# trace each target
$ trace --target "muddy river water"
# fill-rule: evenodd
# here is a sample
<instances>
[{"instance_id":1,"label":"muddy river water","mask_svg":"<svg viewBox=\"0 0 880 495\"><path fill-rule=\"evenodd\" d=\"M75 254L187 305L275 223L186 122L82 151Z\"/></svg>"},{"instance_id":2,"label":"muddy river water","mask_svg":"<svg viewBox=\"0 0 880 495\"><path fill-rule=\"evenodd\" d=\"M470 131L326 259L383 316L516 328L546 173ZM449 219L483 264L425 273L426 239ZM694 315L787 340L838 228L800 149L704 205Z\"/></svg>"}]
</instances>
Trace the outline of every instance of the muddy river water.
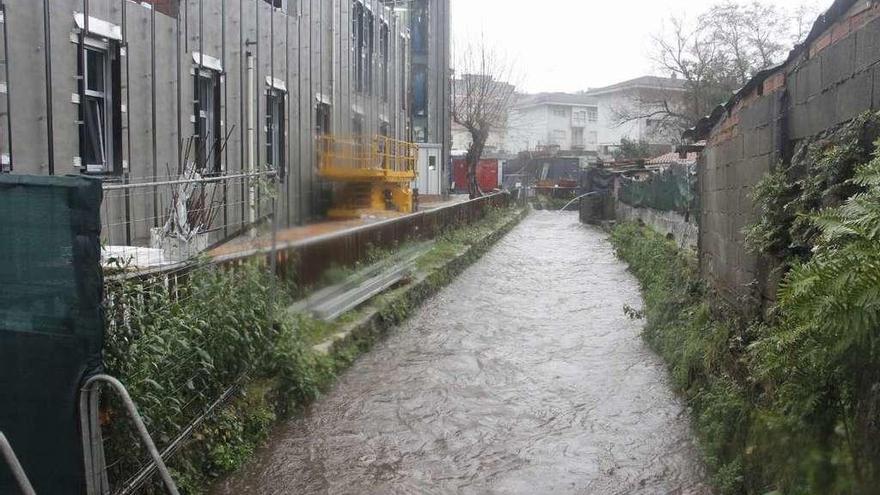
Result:
<instances>
[{"instance_id":1,"label":"muddy river water","mask_svg":"<svg viewBox=\"0 0 880 495\"><path fill-rule=\"evenodd\" d=\"M624 316L623 305L641 306L637 283L616 258L602 231L579 224L576 214L535 211L487 254L348 370L329 394L314 403L305 415L278 428L270 442L241 473L215 487L215 494L381 494L464 493L534 494L567 493L602 494L708 494L703 469L682 401L673 394L663 364L639 338L641 323Z\"/></svg>"}]
</instances>

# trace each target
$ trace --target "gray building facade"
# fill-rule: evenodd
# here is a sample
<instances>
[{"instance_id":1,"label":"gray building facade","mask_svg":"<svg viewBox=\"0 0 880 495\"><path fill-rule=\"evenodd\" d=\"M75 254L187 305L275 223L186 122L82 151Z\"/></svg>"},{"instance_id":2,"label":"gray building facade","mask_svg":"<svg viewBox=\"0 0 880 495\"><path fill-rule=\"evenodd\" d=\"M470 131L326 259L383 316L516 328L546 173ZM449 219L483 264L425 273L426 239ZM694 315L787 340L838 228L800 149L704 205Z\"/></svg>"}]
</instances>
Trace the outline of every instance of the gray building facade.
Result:
<instances>
[{"instance_id":1,"label":"gray building facade","mask_svg":"<svg viewBox=\"0 0 880 495\"><path fill-rule=\"evenodd\" d=\"M168 214L168 199L154 187L125 188L129 185L162 183L179 177L187 156L197 165L201 176L217 178L211 198L222 202L211 242L231 237L267 214L266 194L249 182L223 179L252 174L278 175L277 209L280 226L295 225L320 216L331 187L317 176L319 136L382 135L410 141L411 119L409 77L412 63L410 26L405 16L378 0L2 0L2 55L7 66L0 68L0 161L5 172L42 175L89 174L119 190L105 191L105 229L113 244L147 245L151 228L161 226ZM448 47L424 63L444 65L429 72L447 74ZM446 108L444 88L436 88L432 106ZM433 127L428 139L444 140L444 127Z\"/></svg>"},{"instance_id":2,"label":"gray building facade","mask_svg":"<svg viewBox=\"0 0 880 495\"><path fill-rule=\"evenodd\" d=\"M411 66L409 112L412 124L411 136L413 141L439 146L444 172L444 186L448 186L450 155L452 143L451 94L452 75L451 70L451 59L450 0L385 0L386 5L393 6L395 10L402 14L411 32L411 42L409 54Z\"/></svg>"}]
</instances>

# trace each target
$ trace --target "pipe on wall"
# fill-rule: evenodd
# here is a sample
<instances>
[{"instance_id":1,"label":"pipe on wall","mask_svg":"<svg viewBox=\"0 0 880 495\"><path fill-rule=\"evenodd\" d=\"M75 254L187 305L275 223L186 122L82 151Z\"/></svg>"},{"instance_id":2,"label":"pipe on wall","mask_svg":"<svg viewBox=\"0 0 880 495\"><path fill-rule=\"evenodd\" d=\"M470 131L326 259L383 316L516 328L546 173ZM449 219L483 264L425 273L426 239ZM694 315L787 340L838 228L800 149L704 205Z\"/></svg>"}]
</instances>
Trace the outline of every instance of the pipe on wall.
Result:
<instances>
[{"instance_id":1,"label":"pipe on wall","mask_svg":"<svg viewBox=\"0 0 880 495\"><path fill-rule=\"evenodd\" d=\"M47 126L47 137L48 169L49 175L54 175L55 171L54 154L54 132L53 125L54 121L52 92L53 90L52 77L51 30L50 13L49 6L50 0L44 0L43 4L44 16L44 43L45 69ZM88 13L87 6L84 17L85 27L86 32L88 28ZM88 0L84 0L86 7Z\"/></svg>"},{"instance_id":2,"label":"pipe on wall","mask_svg":"<svg viewBox=\"0 0 880 495\"><path fill-rule=\"evenodd\" d=\"M246 55L247 61L247 160L248 173L253 174L256 170L256 129L255 96L256 76L255 57L248 51ZM254 226L257 218L256 189L254 181L249 181L249 197L248 201L250 233L252 237L256 237L256 231Z\"/></svg>"}]
</instances>

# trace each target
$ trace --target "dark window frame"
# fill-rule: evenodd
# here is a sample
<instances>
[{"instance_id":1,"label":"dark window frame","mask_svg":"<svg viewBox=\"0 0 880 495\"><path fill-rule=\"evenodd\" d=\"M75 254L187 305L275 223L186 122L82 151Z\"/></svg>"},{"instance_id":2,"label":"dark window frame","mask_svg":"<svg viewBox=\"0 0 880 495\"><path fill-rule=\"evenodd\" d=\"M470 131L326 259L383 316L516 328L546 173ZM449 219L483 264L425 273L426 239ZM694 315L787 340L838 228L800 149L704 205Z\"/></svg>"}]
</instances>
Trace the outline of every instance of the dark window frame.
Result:
<instances>
[{"instance_id":1,"label":"dark window frame","mask_svg":"<svg viewBox=\"0 0 880 495\"><path fill-rule=\"evenodd\" d=\"M265 101L266 107L266 163L268 169L276 171L280 177L284 177L286 169L286 139L285 135L286 129L286 106L287 92L271 87L266 93Z\"/></svg>"},{"instance_id":2,"label":"dark window frame","mask_svg":"<svg viewBox=\"0 0 880 495\"><path fill-rule=\"evenodd\" d=\"M116 176L123 174L122 157L123 153L121 136L122 128L121 81L121 44L117 41L80 34L80 45L77 49L77 80L79 100L78 109L78 136L80 168L83 173L91 175ZM97 72L89 69L96 63L100 63L101 67ZM100 74L100 83L93 79ZM97 112L89 111L96 108Z\"/></svg>"},{"instance_id":3,"label":"dark window frame","mask_svg":"<svg viewBox=\"0 0 880 495\"><path fill-rule=\"evenodd\" d=\"M203 67L195 66L193 80L193 109L194 161L197 166L197 170L203 175L218 175L223 172L222 166L220 113L221 113L221 76L220 72Z\"/></svg>"},{"instance_id":4,"label":"dark window frame","mask_svg":"<svg viewBox=\"0 0 880 495\"><path fill-rule=\"evenodd\" d=\"M382 66L381 83L381 93L382 101L388 101L390 85L390 29L388 23L383 20L380 23L380 57Z\"/></svg>"}]
</instances>

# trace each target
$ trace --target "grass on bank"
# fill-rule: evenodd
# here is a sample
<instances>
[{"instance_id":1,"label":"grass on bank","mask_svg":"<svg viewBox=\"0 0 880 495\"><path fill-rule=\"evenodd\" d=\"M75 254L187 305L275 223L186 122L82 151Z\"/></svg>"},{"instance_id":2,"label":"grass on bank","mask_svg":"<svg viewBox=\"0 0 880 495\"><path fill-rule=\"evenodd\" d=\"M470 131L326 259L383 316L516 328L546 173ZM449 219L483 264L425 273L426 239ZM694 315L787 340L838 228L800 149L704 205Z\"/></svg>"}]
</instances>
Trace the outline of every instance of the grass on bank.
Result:
<instances>
[{"instance_id":1,"label":"grass on bank","mask_svg":"<svg viewBox=\"0 0 880 495\"><path fill-rule=\"evenodd\" d=\"M716 487L723 494L880 494L880 355L877 342L880 317L880 160L876 160L859 171L856 182L864 191L813 219L821 232L812 259L795 265L782 281L778 301L763 320L748 322L725 310L700 282L692 253L680 251L662 235L633 224L622 224L614 228L611 238L619 256L629 263L642 288L644 297L645 339L667 362L676 387L686 398Z\"/></svg>"},{"instance_id":2,"label":"grass on bank","mask_svg":"<svg viewBox=\"0 0 880 495\"><path fill-rule=\"evenodd\" d=\"M312 346L338 331L340 327L358 317L359 309L333 323L318 322L301 315L289 315L284 309L303 293L293 285L271 280L264 265L254 261L225 271L207 263L178 280L114 281L108 285L108 328L104 353L107 371L127 385L160 449L169 444L187 424L203 412L234 383L242 383L228 404L209 415L190 439L184 442L169 464L182 493L202 493L212 480L238 469L268 437L271 428L280 418L289 417L314 399L333 382L336 375L372 344L372 335L351 342L330 357L312 352ZM485 218L473 224L452 229L440 236L434 248L417 261L420 272L427 275L426 284L417 291L402 287L382 295L369 304L381 311L386 322L393 323L405 318L427 292L428 285L439 286L450 281L453 274L442 267L472 245L486 243L492 233L513 221L522 210L499 209L486 212ZM117 402L108 399L103 418L111 486L118 487L137 470L147 454L132 446L141 445ZM281 292L277 307L270 306L270 291L274 282ZM156 483L146 493L165 493Z\"/></svg>"}]
</instances>

